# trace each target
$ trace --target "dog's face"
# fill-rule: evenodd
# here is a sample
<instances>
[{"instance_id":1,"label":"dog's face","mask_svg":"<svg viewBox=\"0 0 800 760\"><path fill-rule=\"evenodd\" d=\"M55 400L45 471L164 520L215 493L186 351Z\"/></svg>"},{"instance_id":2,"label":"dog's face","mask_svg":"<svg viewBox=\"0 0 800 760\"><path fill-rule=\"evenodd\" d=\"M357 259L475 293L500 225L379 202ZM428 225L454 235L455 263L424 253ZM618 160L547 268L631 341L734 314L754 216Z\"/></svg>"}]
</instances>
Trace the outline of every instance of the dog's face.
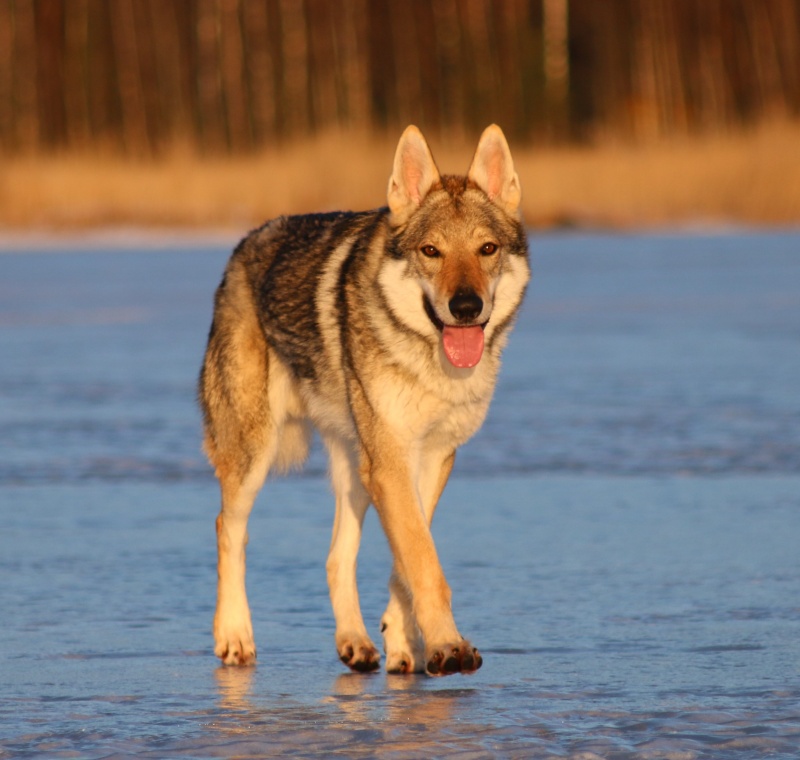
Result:
<instances>
[{"instance_id":1,"label":"dog's face","mask_svg":"<svg viewBox=\"0 0 800 760\"><path fill-rule=\"evenodd\" d=\"M445 356L455 368L475 367L483 355L485 337L490 334L498 319L506 321L518 303L528 278L524 232L518 218L519 185L504 138L498 127L489 127L482 138L468 176L440 176L422 136L412 128L406 131L399 145L389 192L392 221L397 227L396 246L406 264L404 279L413 281L420 295L416 310L424 315L423 319L413 319L415 329L422 330L441 340Z\"/></svg>"}]
</instances>

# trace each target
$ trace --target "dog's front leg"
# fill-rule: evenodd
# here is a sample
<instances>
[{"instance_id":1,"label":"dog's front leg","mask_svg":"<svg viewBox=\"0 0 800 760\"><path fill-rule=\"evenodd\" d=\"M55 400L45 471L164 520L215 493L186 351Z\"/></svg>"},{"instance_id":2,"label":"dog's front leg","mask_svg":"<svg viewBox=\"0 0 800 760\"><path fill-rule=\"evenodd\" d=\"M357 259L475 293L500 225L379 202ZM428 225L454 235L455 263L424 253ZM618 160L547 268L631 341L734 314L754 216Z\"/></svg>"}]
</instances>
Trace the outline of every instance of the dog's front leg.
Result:
<instances>
[{"instance_id":1,"label":"dog's front leg","mask_svg":"<svg viewBox=\"0 0 800 760\"><path fill-rule=\"evenodd\" d=\"M387 657L387 672L408 673L425 671L424 644L414 614L411 594L395 562L389 583L390 597L381 625ZM427 451L420 464L418 489L427 523L430 527L437 504L451 472L455 458L455 451L446 450L441 452Z\"/></svg>"},{"instance_id":2,"label":"dog's front leg","mask_svg":"<svg viewBox=\"0 0 800 760\"><path fill-rule=\"evenodd\" d=\"M369 452L365 451L362 470L395 558L395 573L398 593L407 587L415 620L423 637L425 670L431 675L443 675L456 672L472 672L482 665L480 655L458 632L451 609L451 592L441 568L429 526L429 519L433 511L433 503L428 516L411 476L409 452L386 431L379 431L372 438Z\"/></svg>"}]
</instances>

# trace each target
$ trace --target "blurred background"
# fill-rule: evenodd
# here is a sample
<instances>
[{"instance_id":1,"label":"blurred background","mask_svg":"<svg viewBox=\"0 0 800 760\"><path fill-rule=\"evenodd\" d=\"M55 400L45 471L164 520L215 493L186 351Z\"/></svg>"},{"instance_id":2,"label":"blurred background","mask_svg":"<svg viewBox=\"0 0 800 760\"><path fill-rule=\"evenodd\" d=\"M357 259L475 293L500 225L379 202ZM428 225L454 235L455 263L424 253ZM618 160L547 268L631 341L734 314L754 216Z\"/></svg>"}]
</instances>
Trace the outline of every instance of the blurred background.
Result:
<instances>
[{"instance_id":1,"label":"blurred background","mask_svg":"<svg viewBox=\"0 0 800 760\"><path fill-rule=\"evenodd\" d=\"M687 219L790 223L800 217L800 0L319 0L2 0L0 10L0 224L11 227L117 224L235 225L281 212L382 204L394 142L408 122L423 128L444 171L463 171L483 126L500 123L512 145L526 192L525 214L532 226L655 224Z\"/></svg>"}]
</instances>

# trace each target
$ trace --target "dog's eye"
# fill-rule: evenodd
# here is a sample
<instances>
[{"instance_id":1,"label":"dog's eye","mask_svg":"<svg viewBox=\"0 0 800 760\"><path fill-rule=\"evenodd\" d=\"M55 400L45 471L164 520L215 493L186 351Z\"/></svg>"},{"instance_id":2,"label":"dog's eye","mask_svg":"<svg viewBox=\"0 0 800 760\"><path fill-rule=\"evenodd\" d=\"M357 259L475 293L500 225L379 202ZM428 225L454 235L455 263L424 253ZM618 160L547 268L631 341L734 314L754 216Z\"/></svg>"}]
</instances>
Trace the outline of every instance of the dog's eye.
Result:
<instances>
[{"instance_id":1,"label":"dog's eye","mask_svg":"<svg viewBox=\"0 0 800 760\"><path fill-rule=\"evenodd\" d=\"M421 247L421 251L424 255L428 257L433 258L440 256L438 249L431 245L425 245Z\"/></svg>"},{"instance_id":2,"label":"dog's eye","mask_svg":"<svg viewBox=\"0 0 800 760\"><path fill-rule=\"evenodd\" d=\"M492 255L496 252L498 248L497 244L490 242L484 244L481 248L481 254L488 256Z\"/></svg>"}]
</instances>

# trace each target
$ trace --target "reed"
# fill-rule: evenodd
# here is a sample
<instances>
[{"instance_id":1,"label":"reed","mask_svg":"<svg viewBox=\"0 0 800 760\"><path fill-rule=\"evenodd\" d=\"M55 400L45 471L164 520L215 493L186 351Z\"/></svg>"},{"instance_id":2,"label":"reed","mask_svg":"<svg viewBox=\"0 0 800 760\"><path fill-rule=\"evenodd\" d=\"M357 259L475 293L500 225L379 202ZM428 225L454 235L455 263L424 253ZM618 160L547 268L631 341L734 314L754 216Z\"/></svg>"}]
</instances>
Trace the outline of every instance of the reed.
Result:
<instances>
[{"instance_id":1,"label":"reed","mask_svg":"<svg viewBox=\"0 0 800 760\"><path fill-rule=\"evenodd\" d=\"M176 146L158 159L135 160L101 152L9 157L0 163L0 226L8 230L68 230L114 226L199 229L251 227L274 215L338 209L361 209L383 205L395 142L358 133L333 132L247 156L202 159L187 147ZM800 223L800 127L798 123L775 121L748 133L657 142L636 145L608 143L587 147L530 149L511 146L524 189L523 209L527 223L536 228L569 226L625 228L712 223L784 225ZM460 172L467 168L474 142L431 140L441 171Z\"/></svg>"}]
</instances>

